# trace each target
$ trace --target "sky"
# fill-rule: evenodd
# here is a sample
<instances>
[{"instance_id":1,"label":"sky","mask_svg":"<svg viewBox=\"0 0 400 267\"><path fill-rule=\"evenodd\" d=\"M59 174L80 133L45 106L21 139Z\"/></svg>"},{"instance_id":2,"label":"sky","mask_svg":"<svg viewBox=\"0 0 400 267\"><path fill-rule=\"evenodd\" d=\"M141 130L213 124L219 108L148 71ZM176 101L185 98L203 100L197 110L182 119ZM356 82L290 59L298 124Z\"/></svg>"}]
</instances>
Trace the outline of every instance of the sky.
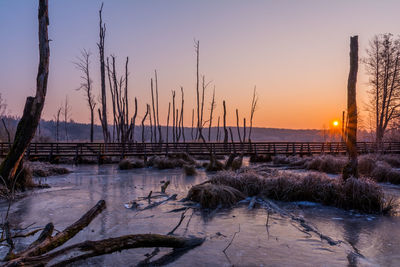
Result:
<instances>
[{"instance_id":1,"label":"sky","mask_svg":"<svg viewBox=\"0 0 400 267\"><path fill-rule=\"evenodd\" d=\"M157 69L160 98L160 121L165 124L172 89L180 100L180 85L185 89L185 126L191 126L191 111L195 106L196 59L193 39L200 40L200 72L211 84L206 93L206 117L209 112L212 90L215 86L217 106L214 121L220 116L222 122L222 99L227 103L227 125L236 125L235 108L239 109L240 121L245 117L249 120L251 100L254 85L257 89L258 103L253 126L298 129L318 129L329 126L333 120L340 119L342 111L346 109L346 90L349 65L349 37L359 34L360 58L364 57L369 40L376 34L391 32L398 35L400 22L400 1L344 0L248 0L206 0L198 1L176 0L150 0L144 1L104 0L103 19L107 28L105 45L106 55L116 55L119 74L123 74L125 57L129 56L129 101L132 115L134 96L138 98L138 119L144 117L146 103L151 103L150 80ZM91 0L49 0L50 71L47 97L42 118L51 120L67 96L72 109L71 118L77 122L89 122L89 110L83 92L75 90L79 87L81 74L73 64L82 49L88 49L92 52L90 69L97 101L100 90L100 72L98 50L98 11L103 1ZM10 115L21 115L26 97L34 94L38 60L37 11L38 0L0 0L0 92L7 102ZM365 104L368 100L368 80L364 66L360 64L357 88L359 108L366 122Z\"/></svg>"}]
</instances>

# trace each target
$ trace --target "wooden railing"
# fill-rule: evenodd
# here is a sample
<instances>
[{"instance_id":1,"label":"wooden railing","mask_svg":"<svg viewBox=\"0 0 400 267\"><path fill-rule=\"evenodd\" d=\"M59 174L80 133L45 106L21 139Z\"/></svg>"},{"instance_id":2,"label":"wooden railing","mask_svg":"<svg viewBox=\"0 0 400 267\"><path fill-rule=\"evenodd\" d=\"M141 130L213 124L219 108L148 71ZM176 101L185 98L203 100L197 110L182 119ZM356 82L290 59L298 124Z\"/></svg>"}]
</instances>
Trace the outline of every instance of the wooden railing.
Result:
<instances>
[{"instance_id":1,"label":"wooden railing","mask_svg":"<svg viewBox=\"0 0 400 267\"><path fill-rule=\"evenodd\" d=\"M128 143L124 145L121 143L110 143L106 144L102 143L32 143L26 152L26 157L67 157L90 156L138 156L165 155L169 153L185 152L192 155L202 155L209 154L210 150L217 155L227 155L231 153L242 153L246 155L256 154L254 153L262 154L307 155L327 153L328 154L346 154L346 148L345 143L341 142L265 142L240 143L238 142L231 143L211 142L207 143L197 142L187 142L185 143ZM376 144L372 142L358 142L357 146L359 154L372 153L376 151ZM381 148L381 152L386 153L400 153L400 142L385 142ZM0 143L0 157L5 157L9 150L9 143Z\"/></svg>"}]
</instances>

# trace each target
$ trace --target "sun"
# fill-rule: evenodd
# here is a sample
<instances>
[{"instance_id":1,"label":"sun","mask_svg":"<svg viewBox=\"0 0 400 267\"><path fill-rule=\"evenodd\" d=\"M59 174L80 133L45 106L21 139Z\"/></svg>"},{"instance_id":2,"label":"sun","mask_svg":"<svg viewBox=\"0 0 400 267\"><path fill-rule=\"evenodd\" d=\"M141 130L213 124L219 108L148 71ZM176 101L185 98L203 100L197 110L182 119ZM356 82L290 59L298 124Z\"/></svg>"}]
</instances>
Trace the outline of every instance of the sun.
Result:
<instances>
[{"instance_id":1,"label":"sun","mask_svg":"<svg viewBox=\"0 0 400 267\"><path fill-rule=\"evenodd\" d=\"M339 125L339 123L336 119L334 122L333 120L333 126L335 126L335 127Z\"/></svg>"}]
</instances>

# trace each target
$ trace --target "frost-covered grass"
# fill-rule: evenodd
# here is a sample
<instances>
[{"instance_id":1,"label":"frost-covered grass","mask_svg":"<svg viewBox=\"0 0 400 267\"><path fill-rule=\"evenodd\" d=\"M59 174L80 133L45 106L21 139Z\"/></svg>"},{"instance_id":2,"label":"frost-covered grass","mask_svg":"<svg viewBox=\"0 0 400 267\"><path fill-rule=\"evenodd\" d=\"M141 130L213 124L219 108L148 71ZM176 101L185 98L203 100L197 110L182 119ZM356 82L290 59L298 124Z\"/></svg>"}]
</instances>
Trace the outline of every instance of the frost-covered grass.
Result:
<instances>
[{"instance_id":1,"label":"frost-covered grass","mask_svg":"<svg viewBox=\"0 0 400 267\"><path fill-rule=\"evenodd\" d=\"M257 195L263 197L283 201L310 201L345 209L353 209L368 213L385 213L389 211L391 207L386 203L383 192L381 187L373 181L367 178L361 178L359 179L351 178L344 181L340 179L333 179L322 173L315 173L295 174L287 172L277 172L269 176L264 176L260 175L254 171L249 171L241 173L222 171L213 176L206 184L199 185L192 187L188 195L189 199L198 202L204 207L212 208L216 205L228 206L233 204L232 199L239 199L241 196L237 192L241 193L245 196L253 196ZM201 191L201 195L210 196L210 200L205 197L198 197ZM222 193L218 197L213 194Z\"/></svg>"}]
</instances>

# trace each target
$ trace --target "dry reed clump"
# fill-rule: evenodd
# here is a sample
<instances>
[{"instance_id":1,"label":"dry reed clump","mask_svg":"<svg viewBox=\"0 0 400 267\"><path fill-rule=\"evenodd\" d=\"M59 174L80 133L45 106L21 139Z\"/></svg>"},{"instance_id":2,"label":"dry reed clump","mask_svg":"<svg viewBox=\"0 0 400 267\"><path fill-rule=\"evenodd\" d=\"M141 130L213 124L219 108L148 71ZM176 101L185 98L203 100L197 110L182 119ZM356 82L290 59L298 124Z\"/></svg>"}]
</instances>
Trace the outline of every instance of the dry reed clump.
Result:
<instances>
[{"instance_id":1,"label":"dry reed clump","mask_svg":"<svg viewBox=\"0 0 400 267\"><path fill-rule=\"evenodd\" d=\"M236 158L232 161L232 165L231 166L232 170L237 170L241 168L242 166L243 161L243 157L239 156L241 157Z\"/></svg>"},{"instance_id":2,"label":"dry reed clump","mask_svg":"<svg viewBox=\"0 0 400 267\"><path fill-rule=\"evenodd\" d=\"M118 164L120 170L125 170L137 168L142 168L144 167L144 163L138 160L135 160L123 159L119 162L119 166Z\"/></svg>"},{"instance_id":3,"label":"dry reed clump","mask_svg":"<svg viewBox=\"0 0 400 267\"><path fill-rule=\"evenodd\" d=\"M371 180L366 178L350 178L345 181L338 179L329 178L326 174L319 173L296 174L285 172L279 172L273 176L265 178L253 171L249 171L241 173L237 173L230 171L224 171L216 173L208 182L213 185L227 186L235 189L246 196L252 196L259 195L269 198L282 201L310 201L320 203L325 205L334 206L345 209L353 209L369 213L382 213L388 210L381 187ZM211 188L203 186L202 190L207 190Z\"/></svg>"},{"instance_id":4,"label":"dry reed clump","mask_svg":"<svg viewBox=\"0 0 400 267\"><path fill-rule=\"evenodd\" d=\"M333 155L324 155L320 156L314 157L304 164L305 168L311 170L315 170L328 173L336 174L341 173L343 169L347 162L346 158L331 156Z\"/></svg>"},{"instance_id":5,"label":"dry reed clump","mask_svg":"<svg viewBox=\"0 0 400 267\"><path fill-rule=\"evenodd\" d=\"M217 171L221 171L224 170L224 164L222 163L218 160L214 158L213 160L210 160L210 162L206 164L205 165L206 171L211 172Z\"/></svg>"},{"instance_id":6,"label":"dry reed clump","mask_svg":"<svg viewBox=\"0 0 400 267\"><path fill-rule=\"evenodd\" d=\"M377 158L376 156L371 154L366 154L368 155L362 155L359 157L358 158L358 169L359 173L365 176L370 176L374 169L376 168Z\"/></svg>"},{"instance_id":7,"label":"dry reed clump","mask_svg":"<svg viewBox=\"0 0 400 267\"><path fill-rule=\"evenodd\" d=\"M181 159L187 163L192 164L196 164L196 160L191 156L187 153L182 152L180 153L172 153L168 155L168 158L171 159Z\"/></svg>"},{"instance_id":8,"label":"dry reed clump","mask_svg":"<svg viewBox=\"0 0 400 267\"><path fill-rule=\"evenodd\" d=\"M71 172L70 170L64 167L56 166L48 163L42 162L26 162L24 165L31 170L33 176L38 177L46 177L50 176L67 174Z\"/></svg>"},{"instance_id":9,"label":"dry reed clump","mask_svg":"<svg viewBox=\"0 0 400 267\"><path fill-rule=\"evenodd\" d=\"M386 155L381 155L379 156L379 160L381 160L387 163L391 166L395 168L400 168L400 156L398 155L388 154L384 154Z\"/></svg>"},{"instance_id":10,"label":"dry reed clump","mask_svg":"<svg viewBox=\"0 0 400 267\"><path fill-rule=\"evenodd\" d=\"M252 163L256 163L271 162L272 160L272 159L271 155L267 154L263 155L265 154L254 154L250 156L250 162Z\"/></svg>"},{"instance_id":11,"label":"dry reed clump","mask_svg":"<svg viewBox=\"0 0 400 267\"><path fill-rule=\"evenodd\" d=\"M183 165L183 167L185 174L189 176L193 176L197 174L196 167L194 165L190 165L187 164Z\"/></svg>"},{"instance_id":12,"label":"dry reed clump","mask_svg":"<svg viewBox=\"0 0 400 267\"><path fill-rule=\"evenodd\" d=\"M247 196L253 196L259 194L264 186L265 179L254 171L250 171L244 172L239 174L231 171L220 171L210 179L210 183L214 184L225 185L232 187L238 190L243 193Z\"/></svg>"},{"instance_id":13,"label":"dry reed clump","mask_svg":"<svg viewBox=\"0 0 400 267\"><path fill-rule=\"evenodd\" d=\"M309 158L305 157L293 156L275 155L273 159L273 163L276 165L287 165L295 167L303 167L306 162L309 161Z\"/></svg>"},{"instance_id":14,"label":"dry reed clump","mask_svg":"<svg viewBox=\"0 0 400 267\"><path fill-rule=\"evenodd\" d=\"M189 191L187 197L190 200L195 202L200 203L202 208L215 208L219 206L225 207L229 207L235 204L239 201L245 198L245 195L238 190L229 186L220 184L204 183L206 184L201 184L193 186Z\"/></svg>"},{"instance_id":15,"label":"dry reed clump","mask_svg":"<svg viewBox=\"0 0 400 267\"><path fill-rule=\"evenodd\" d=\"M373 181L367 178L350 178L345 181L338 179L332 179L323 174L315 173L303 175L285 174L274 177L267 178L264 190L262 194L267 197L274 199L286 201L309 201L316 202L345 209L353 209L368 213L382 213L387 211L386 205L383 192L380 186Z\"/></svg>"}]
</instances>

